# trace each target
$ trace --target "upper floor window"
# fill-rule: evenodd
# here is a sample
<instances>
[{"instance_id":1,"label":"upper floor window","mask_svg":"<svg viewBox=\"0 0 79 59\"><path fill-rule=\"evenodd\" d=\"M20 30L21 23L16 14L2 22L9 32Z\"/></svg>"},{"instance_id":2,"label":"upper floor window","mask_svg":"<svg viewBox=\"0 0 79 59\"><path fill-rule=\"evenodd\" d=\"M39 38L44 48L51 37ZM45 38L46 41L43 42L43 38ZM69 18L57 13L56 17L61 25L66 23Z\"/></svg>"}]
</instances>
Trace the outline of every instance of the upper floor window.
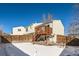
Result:
<instances>
[{"instance_id":1,"label":"upper floor window","mask_svg":"<svg viewBox=\"0 0 79 59\"><path fill-rule=\"evenodd\" d=\"M28 28L26 28L26 33L28 30Z\"/></svg>"},{"instance_id":2,"label":"upper floor window","mask_svg":"<svg viewBox=\"0 0 79 59\"><path fill-rule=\"evenodd\" d=\"M21 29L18 29L18 31L21 31Z\"/></svg>"},{"instance_id":3,"label":"upper floor window","mask_svg":"<svg viewBox=\"0 0 79 59\"><path fill-rule=\"evenodd\" d=\"M47 27L50 27L48 24Z\"/></svg>"}]
</instances>

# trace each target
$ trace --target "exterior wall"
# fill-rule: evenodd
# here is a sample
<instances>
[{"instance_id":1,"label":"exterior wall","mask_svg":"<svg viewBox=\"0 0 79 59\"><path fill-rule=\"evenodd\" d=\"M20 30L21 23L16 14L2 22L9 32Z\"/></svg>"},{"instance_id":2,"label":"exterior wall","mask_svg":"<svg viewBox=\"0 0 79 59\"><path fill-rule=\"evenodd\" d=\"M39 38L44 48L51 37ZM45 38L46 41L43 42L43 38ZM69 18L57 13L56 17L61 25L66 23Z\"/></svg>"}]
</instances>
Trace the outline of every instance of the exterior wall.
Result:
<instances>
[{"instance_id":1,"label":"exterior wall","mask_svg":"<svg viewBox=\"0 0 79 59\"><path fill-rule=\"evenodd\" d=\"M58 35L64 35L64 27L61 21L62 20L54 20L53 23L53 34Z\"/></svg>"},{"instance_id":2,"label":"exterior wall","mask_svg":"<svg viewBox=\"0 0 79 59\"><path fill-rule=\"evenodd\" d=\"M24 35L26 33L26 29L24 27L20 26L21 27L14 27L12 33L13 31L12 35ZM18 31L18 29L21 29L21 31Z\"/></svg>"},{"instance_id":3,"label":"exterior wall","mask_svg":"<svg viewBox=\"0 0 79 59\"><path fill-rule=\"evenodd\" d=\"M62 20L53 20L52 22L47 24L48 26L49 24L52 29L52 35L64 35L64 27L61 21Z\"/></svg>"},{"instance_id":4,"label":"exterior wall","mask_svg":"<svg viewBox=\"0 0 79 59\"><path fill-rule=\"evenodd\" d=\"M52 35L51 33L52 37L51 39L50 37L50 41L54 41L52 42L57 43L57 35L64 35L64 27L61 21L62 20L53 20L51 24L50 22L49 24L52 29Z\"/></svg>"},{"instance_id":5,"label":"exterior wall","mask_svg":"<svg viewBox=\"0 0 79 59\"><path fill-rule=\"evenodd\" d=\"M32 26L29 26L28 29L29 30L25 32L27 33L25 34L34 33L34 30Z\"/></svg>"}]
</instances>

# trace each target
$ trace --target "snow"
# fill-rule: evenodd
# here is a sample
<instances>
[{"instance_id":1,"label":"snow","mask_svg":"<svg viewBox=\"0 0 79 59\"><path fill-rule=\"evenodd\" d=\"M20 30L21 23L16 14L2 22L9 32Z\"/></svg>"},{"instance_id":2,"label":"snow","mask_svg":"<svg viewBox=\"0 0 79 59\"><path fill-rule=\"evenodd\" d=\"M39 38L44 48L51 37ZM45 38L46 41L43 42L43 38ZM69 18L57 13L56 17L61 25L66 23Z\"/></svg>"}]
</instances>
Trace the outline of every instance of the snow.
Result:
<instances>
[{"instance_id":1,"label":"snow","mask_svg":"<svg viewBox=\"0 0 79 59\"><path fill-rule=\"evenodd\" d=\"M29 55L25 53L16 47L11 44L0 44L0 56L27 56Z\"/></svg>"},{"instance_id":2,"label":"snow","mask_svg":"<svg viewBox=\"0 0 79 59\"><path fill-rule=\"evenodd\" d=\"M0 49L0 55L4 55L2 56L6 55L11 56L29 56L27 55L34 56L79 56L79 47L77 46L68 46L64 47L56 46L48 46L40 45L29 43L14 43L10 44L3 44L1 49L1 46Z\"/></svg>"},{"instance_id":3,"label":"snow","mask_svg":"<svg viewBox=\"0 0 79 59\"><path fill-rule=\"evenodd\" d=\"M0 43L0 56L30 56L28 55L33 56L79 56L79 47L77 46L68 46L64 47L56 46L48 46L40 45L29 43L9 43L5 44L1 43L3 44Z\"/></svg>"},{"instance_id":4,"label":"snow","mask_svg":"<svg viewBox=\"0 0 79 59\"><path fill-rule=\"evenodd\" d=\"M64 49L65 47L54 46L50 46L38 45L30 43L11 43L18 48L25 53L26 53L31 56L59 56Z\"/></svg>"},{"instance_id":5,"label":"snow","mask_svg":"<svg viewBox=\"0 0 79 59\"><path fill-rule=\"evenodd\" d=\"M1 43L0 48L0 56L5 56L6 55L4 47L3 47Z\"/></svg>"},{"instance_id":6,"label":"snow","mask_svg":"<svg viewBox=\"0 0 79 59\"><path fill-rule=\"evenodd\" d=\"M29 56L27 55L29 54L25 53L16 47L11 44L6 44L6 49L5 47L7 55L12 56Z\"/></svg>"},{"instance_id":7,"label":"snow","mask_svg":"<svg viewBox=\"0 0 79 59\"><path fill-rule=\"evenodd\" d=\"M60 55L61 56L79 56L79 46L67 46L62 52Z\"/></svg>"}]
</instances>

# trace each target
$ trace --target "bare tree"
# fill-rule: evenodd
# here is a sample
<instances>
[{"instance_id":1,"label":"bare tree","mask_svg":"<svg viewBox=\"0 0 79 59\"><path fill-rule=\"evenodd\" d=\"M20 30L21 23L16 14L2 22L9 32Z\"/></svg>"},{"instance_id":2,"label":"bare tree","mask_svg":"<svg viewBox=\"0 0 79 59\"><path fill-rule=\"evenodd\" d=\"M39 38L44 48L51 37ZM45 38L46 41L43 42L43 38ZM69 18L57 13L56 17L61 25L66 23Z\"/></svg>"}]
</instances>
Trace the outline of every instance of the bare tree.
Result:
<instances>
[{"instance_id":1,"label":"bare tree","mask_svg":"<svg viewBox=\"0 0 79 59\"><path fill-rule=\"evenodd\" d=\"M50 14L48 14L48 18L47 19L45 14L43 14L43 21L41 21L45 24L53 22L52 21L52 15Z\"/></svg>"},{"instance_id":2,"label":"bare tree","mask_svg":"<svg viewBox=\"0 0 79 59\"><path fill-rule=\"evenodd\" d=\"M73 12L72 10L73 14L72 12L72 18L69 28L69 35L75 36L75 37L79 38L79 4L74 4L73 7Z\"/></svg>"}]
</instances>

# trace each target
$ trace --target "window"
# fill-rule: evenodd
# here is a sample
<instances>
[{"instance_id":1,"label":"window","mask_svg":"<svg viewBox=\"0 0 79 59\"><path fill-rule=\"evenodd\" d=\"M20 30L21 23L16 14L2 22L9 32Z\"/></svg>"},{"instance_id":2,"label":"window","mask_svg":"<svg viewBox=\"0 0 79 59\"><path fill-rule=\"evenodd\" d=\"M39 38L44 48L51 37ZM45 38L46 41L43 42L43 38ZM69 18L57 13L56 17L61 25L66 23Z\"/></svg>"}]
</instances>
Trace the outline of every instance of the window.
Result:
<instances>
[{"instance_id":1,"label":"window","mask_svg":"<svg viewBox=\"0 0 79 59\"><path fill-rule=\"evenodd\" d=\"M48 24L47 27L50 27Z\"/></svg>"},{"instance_id":2,"label":"window","mask_svg":"<svg viewBox=\"0 0 79 59\"><path fill-rule=\"evenodd\" d=\"M28 30L28 28L26 28L26 33Z\"/></svg>"},{"instance_id":3,"label":"window","mask_svg":"<svg viewBox=\"0 0 79 59\"><path fill-rule=\"evenodd\" d=\"M21 29L18 29L18 31L21 31Z\"/></svg>"}]
</instances>

